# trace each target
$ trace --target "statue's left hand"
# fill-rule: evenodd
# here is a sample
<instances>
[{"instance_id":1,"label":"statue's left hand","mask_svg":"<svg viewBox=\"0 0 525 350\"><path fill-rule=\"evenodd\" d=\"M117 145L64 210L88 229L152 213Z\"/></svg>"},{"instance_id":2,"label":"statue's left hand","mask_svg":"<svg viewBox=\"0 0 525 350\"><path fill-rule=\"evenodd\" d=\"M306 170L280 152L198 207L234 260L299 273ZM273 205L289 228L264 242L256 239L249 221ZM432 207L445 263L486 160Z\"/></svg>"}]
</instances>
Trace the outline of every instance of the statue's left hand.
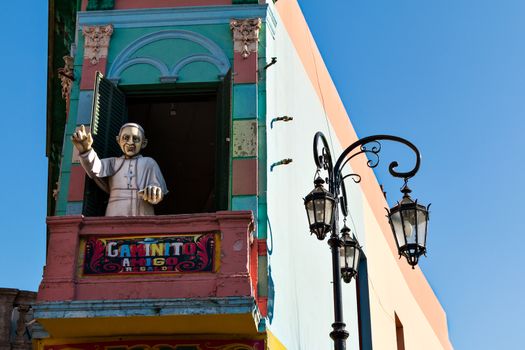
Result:
<instances>
[{"instance_id":1,"label":"statue's left hand","mask_svg":"<svg viewBox=\"0 0 525 350\"><path fill-rule=\"evenodd\" d=\"M163 195L162 190L160 187L150 185L143 189L143 190L139 191L139 194L142 194L143 199L151 204L157 204L163 199Z\"/></svg>"}]
</instances>

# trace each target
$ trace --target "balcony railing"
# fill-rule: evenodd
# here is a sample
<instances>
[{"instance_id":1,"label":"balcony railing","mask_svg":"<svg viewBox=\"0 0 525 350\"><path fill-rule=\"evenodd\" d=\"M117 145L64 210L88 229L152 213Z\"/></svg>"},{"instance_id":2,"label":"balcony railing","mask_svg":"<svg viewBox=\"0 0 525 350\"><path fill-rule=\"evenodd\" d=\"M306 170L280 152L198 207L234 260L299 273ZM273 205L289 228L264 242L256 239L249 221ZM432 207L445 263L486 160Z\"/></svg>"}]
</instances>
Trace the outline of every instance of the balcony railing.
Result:
<instances>
[{"instance_id":1,"label":"balcony railing","mask_svg":"<svg viewBox=\"0 0 525 350\"><path fill-rule=\"evenodd\" d=\"M253 215L247 211L223 211L211 214L204 214L134 217L99 217L65 216L48 218L48 247L46 267L38 293L35 317L48 332L60 335L65 326L60 322L88 319L122 317L136 323L133 317L164 316L174 318L172 324L177 323L177 317L196 315L248 316L250 326L246 329L248 333L256 329L258 320L257 302L257 245L253 236ZM98 333L94 323L91 331L100 334L108 330L102 327ZM82 333L65 332L66 336L82 336ZM184 329L188 334L193 329Z\"/></svg>"}]
</instances>

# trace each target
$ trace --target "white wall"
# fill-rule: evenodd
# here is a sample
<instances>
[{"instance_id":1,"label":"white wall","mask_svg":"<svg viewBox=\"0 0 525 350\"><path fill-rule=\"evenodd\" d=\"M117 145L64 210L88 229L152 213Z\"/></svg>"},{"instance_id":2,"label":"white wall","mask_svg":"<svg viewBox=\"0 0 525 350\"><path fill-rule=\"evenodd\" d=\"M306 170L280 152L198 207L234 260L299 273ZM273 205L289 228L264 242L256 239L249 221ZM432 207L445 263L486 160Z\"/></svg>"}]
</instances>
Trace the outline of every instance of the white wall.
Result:
<instances>
[{"instance_id":1,"label":"white wall","mask_svg":"<svg viewBox=\"0 0 525 350\"><path fill-rule=\"evenodd\" d=\"M273 232L269 231L269 246L273 249L269 259L275 284L275 303L274 318L269 328L288 349L309 349L320 350L334 348L328 335L333 318L333 307L330 251L326 241L322 242L309 235L308 225L302 199L312 189L315 169L312 153L312 138L317 131L322 131L331 142L332 154L340 155L342 149L325 115L321 98L316 94L317 82L309 78L278 14L274 13L278 21L275 38L267 31L266 58L277 57L278 62L267 70L267 193L268 215ZM377 204L372 208L368 202L382 197L379 188L373 179L365 178L363 187L347 181L351 219L347 224L357 236L367 256L368 268L368 282L373 349L396 350L395 313L399 316L404 328L406 349L452 349L446 337L446 317L434 294L418 268L412 271L393 251L392 233L387 229L386 218L378 212ZM358 338L357 307L354 284L343 285L344 301L344 317L350 336L347 343L348 349L359 349ZM279 11L292 17L286 17L287 25L296 30L303 27L303 23L297 19L299 7L289 2L279 6ZM271 119L285 115L295 118L291 123L277 122L270 128ZM339 120L342 113L335 98L327 109L340 113L329 120ZM292 157L291 164L270 169L272 163ZM332 86L325 81L326 94L334 94ZM316 62L323 77L324 62ZM341 140L346 137L339 128ZM310 35L304 25L306 39ZM372 193L363 194L363 188ZM309 60L307 53L303 58ZM303 55L305 47L301 45ZM305 45L304 41L297 44Z\"/></svg>"},{"instance_id":2,"label":"white wall","mask_svg":"<svg viewBox=\"0 0 525 350\"><path fill-rule=\"evenodd\" d=\"M266 57L277 57L278 62L267 70L267 192L268 216L271 226L268 230L268 240L272 253L269 257L275 288L275 304L273 321L268 327L288 349L329 349L333 347L329 334L333 320L332 271L330 250L326 240L320 241L309 233L307 220L302 198L312 189L315 170L312 151L313 135L320 130L329 138L333 135L333 153L338 154L342 151L333 131L329 132L329 126L323 110L322 103L306 73L284 26L276 13L277 21L275 40L268 31ZM347 349L359 349L355 281L348 285L343 283L344 303L344 317L350 336L347 342ZM295 118L290 122L275 122L270 129L271 119L285 115ZM270 170L272 163L291 157L293 162ZM359 191L351 190L352 194Z\"/></svg>"}]
</instances>

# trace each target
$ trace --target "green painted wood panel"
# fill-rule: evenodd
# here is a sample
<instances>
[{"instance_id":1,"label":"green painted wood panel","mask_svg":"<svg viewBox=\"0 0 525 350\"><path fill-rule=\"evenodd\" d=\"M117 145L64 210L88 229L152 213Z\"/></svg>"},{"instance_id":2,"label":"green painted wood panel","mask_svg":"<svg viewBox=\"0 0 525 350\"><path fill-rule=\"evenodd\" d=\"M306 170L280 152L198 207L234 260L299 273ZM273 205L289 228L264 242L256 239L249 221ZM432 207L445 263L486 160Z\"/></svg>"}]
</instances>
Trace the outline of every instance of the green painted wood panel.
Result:
<instances>
[{"instance_id":1,"label":"green painted wood panel","mask_svg":"<svg viewBox=\"0 0 525 350\"><path fill-rule=\"evenodd\" d=\"M235 84L233 90L234 90L233 97L233 119L253 119L257 118L257 84Z\"/></svg>"},{"instance_id":2,"label":"green painted wood panel","mask_svg":"<svg viewBox=\"0 0 525 350\"><path fill-rule=\"evenodd\" d=\"M232 199L232 210L251 210L254 214L254 216L257 216L257 212L258 208L257 203L257 196L253 195L254 196L233 196Z\"/></svg>"}]
</instances>

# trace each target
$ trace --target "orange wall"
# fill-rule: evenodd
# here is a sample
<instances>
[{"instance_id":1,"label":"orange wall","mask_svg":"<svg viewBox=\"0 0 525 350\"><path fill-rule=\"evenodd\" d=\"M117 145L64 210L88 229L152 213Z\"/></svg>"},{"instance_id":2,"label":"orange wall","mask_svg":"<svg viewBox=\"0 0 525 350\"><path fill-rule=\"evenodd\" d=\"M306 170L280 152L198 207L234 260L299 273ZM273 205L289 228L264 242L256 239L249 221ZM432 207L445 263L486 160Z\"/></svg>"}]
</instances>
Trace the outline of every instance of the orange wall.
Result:
<instances>
[{"instance_id":1,"label":"orange wall","mask_svg":"<svg viewBox=\"0 0 525 350\"><path fill-rule=\"evenodd\" d=\"M349 145L358 138L351 124L348 116L334 84L320 54L299 6L296 0L277 1L276 7L290 37L310 79L320 99L324 99L324 107L341 145ZM419 268L412 270L405 260L397 260L397 249L388 223L385 217L384 207L388 207L383 194L371 169L367 167L365 162L355 159L351 164L354 171L364 176L360 185L383 235L390 248L392 256L396 256L397 265L409 288L444 348L451 349L452 347L448 338L448 331L445 313L423 274Z\"/></svg>"}]
</instances>

